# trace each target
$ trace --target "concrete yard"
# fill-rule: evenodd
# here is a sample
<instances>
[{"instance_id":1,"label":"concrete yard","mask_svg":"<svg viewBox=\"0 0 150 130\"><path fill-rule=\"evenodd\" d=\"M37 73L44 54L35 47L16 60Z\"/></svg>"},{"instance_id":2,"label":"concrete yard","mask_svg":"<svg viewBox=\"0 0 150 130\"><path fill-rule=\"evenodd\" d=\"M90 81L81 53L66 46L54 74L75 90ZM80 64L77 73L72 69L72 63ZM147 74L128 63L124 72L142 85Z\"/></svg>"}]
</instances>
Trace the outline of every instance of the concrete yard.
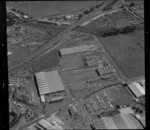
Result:
<instances>
[{"instance_id":1,"label":"concrete yard","mask_svg":"<svg viewBox=\"0 0 150 130\"><path fill-rule=\"evenodd\" d=\"M125 35L120 35L103 38L100 38L101 42L104 46L107 51L108 49L108 52L113 60L116 62L119 67L123 72L127 78L131 78L141 76L145 75L144 74L144 50L136 43L142 43L140 44L144 45L144 31L142 30L140 31L136 31L136 32Z\"/></svg>"}]
</instances>

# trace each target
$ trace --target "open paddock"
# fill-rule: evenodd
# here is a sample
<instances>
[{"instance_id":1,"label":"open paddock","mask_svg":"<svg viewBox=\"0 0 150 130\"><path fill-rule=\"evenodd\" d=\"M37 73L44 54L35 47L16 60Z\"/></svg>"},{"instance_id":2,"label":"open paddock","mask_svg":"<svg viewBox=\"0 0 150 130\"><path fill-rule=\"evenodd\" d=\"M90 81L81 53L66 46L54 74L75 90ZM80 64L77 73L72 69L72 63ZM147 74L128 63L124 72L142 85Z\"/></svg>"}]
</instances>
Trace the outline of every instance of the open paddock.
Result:
<instances>
[{"instance_id":1,"label":"open paddock","mask_svg":"<svg viewBox=\"0 0 150 130\"><path fill-rule=\"evenodd\" d=\"M118 84L118 85L111 86L107 88L104 90L103 89L104 94L105 92L110 101L113 105L129 105L133 104L134 101L132 100L134 100L132 96L128 91L122 84Z\"/></svg>"},{"instance_id":2,"label":"open paddock","mask_svg":"<svg viewBox=\"0 0 150 130\"><path fill-rule=\"evenodd\" d=\"M11 50L12 54L13 55L9 55L8 58L8 67L10 64L10 66L15 63L15 62L21 58L26 56L30 54L31 52L31 50L27 47L23 47L20 45L13 45L13 46L8 48L10 52Z\"/></svg>"},{"instance_id":3,"label":"open paddock","mask_svg":"<svg viewBox=\"0 0 150 130\"><path fill-rule=\"evenodd\" d=\"M78 54L73 54L75 55L62 56L64 57L60 58L60 66L62 70L78 69L84 68L84 65L82 55Z\"/></svg>"},{"instance_id":4,"label":"open paddock","mask_svg":"<svg viewBox=\"0 0 150 130\"><path fill-rule=\"evenodd\" d=\"M78 70L75 70L62 72L63 79L67 82L70 83L82 81L85 81L91 79L92 76L92 79L99 77L98 76L95 70L96 69L92 69L86 70L88 69L84 70L80 70L82 71Z\"/></svg>"},{"instance_id":5,"label":"open paddock","mask_svg":"<svg viewBox=\"0 0 150 130\"><path fill-rule=\"evenodd\" d=\"M140 76L142 76L145 74L144 69L144 49L140 47L143 46L144 46L144 34L143 30L139 31L136 31L132 33L125 35L121 35L113 36L105 38L100 38L101 42L110 55L111 58L115 61L118 66L123 72L127 78L132 78ZM140 45L137 44L139 43Z\"/></svg>"}]
</instances>

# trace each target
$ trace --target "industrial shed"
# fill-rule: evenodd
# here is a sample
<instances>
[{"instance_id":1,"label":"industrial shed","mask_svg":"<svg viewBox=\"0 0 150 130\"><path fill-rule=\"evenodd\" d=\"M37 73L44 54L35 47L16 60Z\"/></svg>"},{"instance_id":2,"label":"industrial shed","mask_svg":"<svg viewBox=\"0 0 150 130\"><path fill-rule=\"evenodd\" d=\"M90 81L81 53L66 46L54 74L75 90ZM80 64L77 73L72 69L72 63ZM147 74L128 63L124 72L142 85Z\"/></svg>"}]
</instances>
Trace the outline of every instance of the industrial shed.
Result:
<instances>
[{"instance_id":1,"label":"industrial shed","mask_svg":"<svg viewBox=\"0 0 150 130\"><path fill-rule=\"evenodd\" d=\"M137 119L131 114L120 114L113 116L113 120L115 123L118 129L143 129L142 125L141 125Z\"/></svg>"},{"instance_id":2,"label":"industrial shed","mask_svg":"<svg viewBox=\"0 0 150 130\"><path fill-rule=\"evenodd\" d=\"M112 118L113 117L104 117L100 118L102 119L104 123L106 128L109 129L118 129Z\"/></svg>"},{"instance_id":3,"label":"industrial shed","mask_svg":"<svg viewBox=\"0 0 150 130\"><path fill-rule=\"evenodd\" d=\"M60 77L60 75L59 75L57 70L52 70L54 71L44 72L38 72L35 74L37 82L39 92L41 99L42 102L45 102L45 95L58 92L64 91L64 87L62 81ZM57 98L59 99L58 96Z\"/></svg>"},{"instance_id":4,"label":"industrial shed","mask_svg":"<svg viewBox=\"0 0 150 130\"><path fill-rule=\"evenodd\" d=\"M57 130L60 129L56 126L52 124L46 120L44 119L42 119L37 123L45 129L50 130Z\"/></svg>"},{"instance_id":5,"label":"industrial shed","mask_svg":"<svg viewBox=\"0 0 150 130\"><path fill-rule=\"evenodd\" d=\"M81 46L77 46L69 48L64 48L60 49L60 55L63 56L71 54L79 53L89 51L98 51L98 48L94 45L83 45Z\"/></svg>"},{"instance_id":6,"label":"industrial shed","mask_svg":"<svg viewBox=\"0 0 150 130\"><path fill-rule=\"evenodd\" d=\"M129 87L129 88L135 96L137 98L142 96L145 95L145 91L144 87L143 87L138 83L134 82L128 85Z\"/></svg>"}]
</instances>

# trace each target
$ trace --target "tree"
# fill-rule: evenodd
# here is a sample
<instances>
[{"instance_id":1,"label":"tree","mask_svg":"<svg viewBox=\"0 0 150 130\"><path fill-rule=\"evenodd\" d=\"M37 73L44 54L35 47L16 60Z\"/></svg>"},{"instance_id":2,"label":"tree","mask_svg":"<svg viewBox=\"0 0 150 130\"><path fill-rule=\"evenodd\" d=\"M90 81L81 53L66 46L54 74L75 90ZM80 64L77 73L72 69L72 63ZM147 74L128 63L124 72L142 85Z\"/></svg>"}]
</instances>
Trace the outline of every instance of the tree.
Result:
<instances>
[{"instance_id":1,"label":"tree","mask_svg":"<svg viewBox=\"0 0 150 130\"><path fill-rule=\"evenodd\" d=\"M130 3L129 7L131 7L135 6L135 3L131 2L133 3Z\"/></svg>"},{"instance_id":2,"label":"tree","mask_svg":"<svg viewBox=\"0 0 150 130\"><path fill-rule=\"evenodd\" d=\"M79 14L78 19L78 20L82 18L82 14Z\"/></svg>"}]
</instances>

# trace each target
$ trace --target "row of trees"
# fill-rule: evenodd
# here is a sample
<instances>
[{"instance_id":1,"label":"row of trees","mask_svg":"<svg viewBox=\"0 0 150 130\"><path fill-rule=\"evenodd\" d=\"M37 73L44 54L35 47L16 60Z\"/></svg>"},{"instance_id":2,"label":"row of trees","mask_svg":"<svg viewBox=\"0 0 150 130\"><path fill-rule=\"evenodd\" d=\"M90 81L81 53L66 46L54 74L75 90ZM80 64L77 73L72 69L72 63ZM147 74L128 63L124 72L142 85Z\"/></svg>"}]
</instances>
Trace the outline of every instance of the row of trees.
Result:
<instances>
[{"instance_id":1,"label":"row of trees","mask_svg":"<svg viewBox=\"0 0 150 130\"><path fill-rule=\"evenodd\" d=\"M127 27L119 28L113 28L109 30L104 32L102 35L102 37L110 36L120 34L125 34L133 32L136 28L135 26L125 26Z\"/></svg>"},{"instance_id":2,"label":"row of trees","mask_svg":"<svg viewBox=\"0 0 150 130\"><path fill-rule=\"evenodd\" d=\"M92 7L88 10L84 11L84 14L88 15L90 13L96 9L97 8L99 8L105 3L103 2L99 4Z\"/></svg>"}]
</instances>

